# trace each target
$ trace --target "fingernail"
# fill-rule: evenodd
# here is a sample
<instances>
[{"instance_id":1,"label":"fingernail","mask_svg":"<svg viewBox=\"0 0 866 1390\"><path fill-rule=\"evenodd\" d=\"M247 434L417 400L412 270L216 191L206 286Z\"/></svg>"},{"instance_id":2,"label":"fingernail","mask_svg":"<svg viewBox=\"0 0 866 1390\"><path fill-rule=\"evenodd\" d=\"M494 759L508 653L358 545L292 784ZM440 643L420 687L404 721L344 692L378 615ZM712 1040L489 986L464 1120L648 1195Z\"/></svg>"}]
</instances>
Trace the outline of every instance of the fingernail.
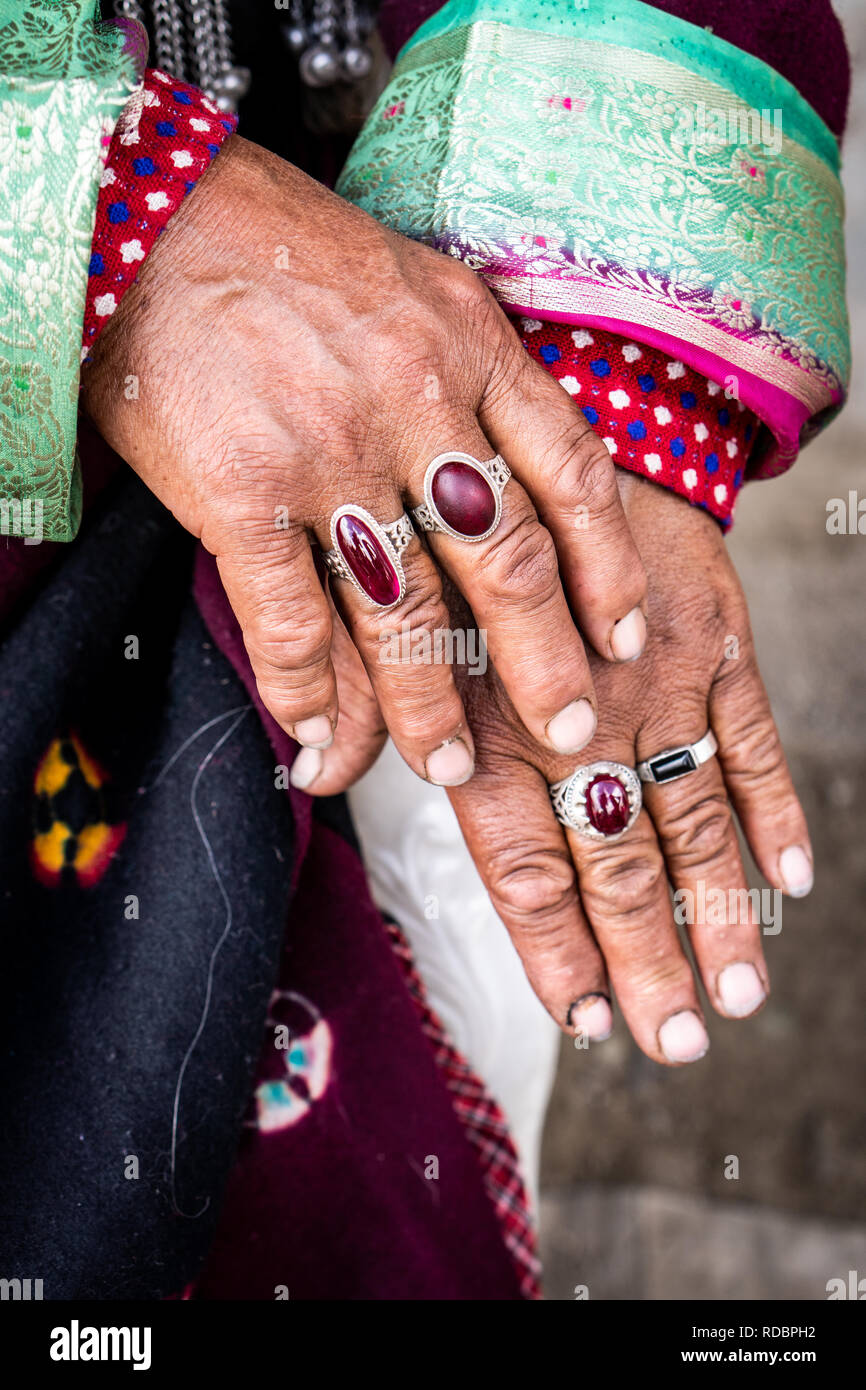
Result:
<instances>
[{"instance_id":1,"label":"fingernail","mask_svg":"<svg viewBox=\"0 0 866 1390\"><path fill-rule=\"evenodd\" d=\"M647 630L645 617L639 607L636 607L615 625L611 635L610 643L613 654L616 659L623 662L633 660L641 654L645 646Z\"/></svg>"},{"instance_id":2,"label":"fingernail","mask_svg":"<svg viewBox=\"0 0 866 1390\"><path fill-rule=\"evenodd\" d=\"M814 879L812 864L804 849L799 846L793 846L785 849L781 854L779 860L779 869L785 889L792 897L804 897L812 890Z\"/></svg>"},{"instance_id":3,"label":"fingernail","mask_svg":"<svg viewBox=\"0 0 866 1390\"><path fill-rule=\"evenodd\" d=\"M290 768L289 778L291 785L297 789L306 789L322 771L324 760L322 752L318 749L303 746Z\"/></svg>"},{"instance_id":4,"label":"fingernail","mask_svg":"<svg viewBox=\"0 0 866 1390\"><path fill-rule=\"evenodd\" d=\"M597 720L595 712L590 702L586 699L579 699L572 702L549 720L546 726L546 735L552 747L562 754L578 752L590 742L596 730Z\"/></svg>"},{"instance_id":5,"label":"fingernail","mask_svg":"<svg viewBox=\"0 0 866 1390\"><path fill-rule=\"evenodd\" d=\"M688 1010L679 1012L671 1016L661 1025L658 1035L659 1044L668 1061L684 1063L696 1061L705 1055L709 1047L709 1039L702 1021L694 1012Z\"/></svg>"},{"instance_id":6,"label":"fingernail","mask_svg":"<svg viewBox=\"0 0 866 1390\"><path fill-rule=\"evenodd\" d=\"M459 737L444 743L427 757L425 768L426 778L432 783L443 786L455 786L466 782L474 771L474 759L465 743Z\"/></svg>"},{"instance_id":7,"label":"fingernail","mask_svg":"<svg viewBox=\"0 0 866 1390\"><path fill-rule=\"evenodd\" d=\"M734 1017L744 1017L754 1012L765 1000L766 992L754 965L748 962L737 962L726 967L720 972L717 982L718 993L726 1013Z\"/></svg>"},{"instance_id":8,"label":"fingernail","mask_svg":"<svg viewBox=\"0 0 866 1390\"><path fill-rule=\"evenodd\" d=\"M602 994L589 994L576 1001L569 1011L569 1021L575 1032L583 1032L591 1041L600 1042L610 1037L613 1025L612 1011L608 999Z\"/></svg>"},{"instance_id":9,"label":"fingernail","mask_svg":"<svg viewBox=\"0 0 866 1390\"><path fill-rule=\"evenodd\" d=\"M334 731L330 720L325 714L308 718L297 723L294 728L294 734L296 741L307 747L315 749L323 749L329 747L334 741Z\"/></svg>"}]
</instances>

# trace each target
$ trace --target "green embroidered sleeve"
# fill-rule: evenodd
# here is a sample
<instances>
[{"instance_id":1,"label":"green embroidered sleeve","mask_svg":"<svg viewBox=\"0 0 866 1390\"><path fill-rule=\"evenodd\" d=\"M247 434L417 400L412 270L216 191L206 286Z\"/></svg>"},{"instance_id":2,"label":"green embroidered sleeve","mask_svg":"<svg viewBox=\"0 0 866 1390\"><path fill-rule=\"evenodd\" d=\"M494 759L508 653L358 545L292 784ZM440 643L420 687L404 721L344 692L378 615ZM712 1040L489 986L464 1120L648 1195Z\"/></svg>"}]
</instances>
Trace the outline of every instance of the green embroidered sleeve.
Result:
<instances>
[{"instance_id":1,"label":"green embroidered sleeve","mask_svg":"<svg viewBox=\"0 0 866 1390\"><path fill-rule=\"evenodd\" d=\"M118 116L140 82L143 54L140 26L102 24L96 0L0 0L0 533L63 541L73 539L80 519L81 492L76 453L77 398L85 292L102 159Z\"/></svg>"}]
</instances>

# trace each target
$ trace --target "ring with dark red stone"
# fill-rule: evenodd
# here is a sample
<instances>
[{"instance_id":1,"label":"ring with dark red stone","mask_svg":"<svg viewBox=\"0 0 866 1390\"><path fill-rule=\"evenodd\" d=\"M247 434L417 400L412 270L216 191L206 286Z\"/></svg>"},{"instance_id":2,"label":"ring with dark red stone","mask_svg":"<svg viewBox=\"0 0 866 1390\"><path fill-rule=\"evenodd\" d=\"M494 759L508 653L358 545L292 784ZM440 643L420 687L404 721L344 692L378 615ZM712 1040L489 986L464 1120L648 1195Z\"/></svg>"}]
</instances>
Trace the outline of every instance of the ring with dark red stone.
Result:
<instances>
[{"instance_id":1,"label":"ring with dark red stone","mask_svg":"<svg viewBox=\"0 0 866 1390\"><path fill-rule=\"evenodd\" d=\"M443 532L457 539L474 542L485 539L495 531L501 517L502 493L512 473L500 455L483 461L465 453L453 451L439 455L431 461L426 471L423 486L425 502L412 510L412 514L420 529L429 532Z\"/></svg>"},{"instance_id":2,"label":"ring with dark red stone","mask_svg":"<svg viewBox=\"0 0 866 1390\"><path fill-rule=\"evenodd\" d=\"M324 562L330 573L336 577L348 580L379 608L391 608L403 598L405 591L405 578L400 556L415 533L411 520L404 512L395 522L383 526L364 508L350 503L337 509L332 515L330 523L332 549L323 553Z\"/></svg>"},{"instance_id":3,"label":"ring with dark red stone","mask_svg":"<svg viewBox=\"0 0 866 1390\"><path fill-rule=\"evenodd\" d=\"M550 794L555 814L561 823L592 839L607 840L618 838L630 829L641 809L642 794L640 781L634 769L620 763L601 761L577 769L570 777L551 785Z\"/></svg>"}]
</instances>

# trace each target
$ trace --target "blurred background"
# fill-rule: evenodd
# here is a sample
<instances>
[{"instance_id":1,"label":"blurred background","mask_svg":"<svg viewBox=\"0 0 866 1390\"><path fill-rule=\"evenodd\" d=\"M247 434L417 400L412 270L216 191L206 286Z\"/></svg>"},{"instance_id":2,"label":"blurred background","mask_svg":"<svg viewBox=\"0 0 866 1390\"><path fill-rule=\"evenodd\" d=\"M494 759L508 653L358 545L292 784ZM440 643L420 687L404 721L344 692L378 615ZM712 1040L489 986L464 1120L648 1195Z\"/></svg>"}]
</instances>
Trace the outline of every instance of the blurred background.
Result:
<instances>
[{"instance_id":1,"label":"blurred background","mask_svg":"<svg viewBox=\"0 0 866 1390\"><path fill-rule=\"evenodd\" d=\"M813 835L817 885L808 900L785 901L782 932L764 938L774 995L757 1019L740 1024L709 1017L712 1051L699 1065L668 1071L645 1059L622 1026L602 1048L577 1052L565 1038L544 1141L542 1176L542 1239L548 1299L573 1299L576 1285L587 1285L591 1299L824 1299L829 1278L866 1277L866 911L866 738L866 536L827 534L827 501L855 490L866 499L866 9L864 0L833 0L847 33L854 77L844 162L848 210L849 302L853 323L854 373L850 402L838 422L810 446L787 477L745 488L729 544L748 597L762 671ZM729 1154L739 1159L739 1178L724 1177ZM750 883L763 883L752 865Z\"/></svg>"}]
</instances>

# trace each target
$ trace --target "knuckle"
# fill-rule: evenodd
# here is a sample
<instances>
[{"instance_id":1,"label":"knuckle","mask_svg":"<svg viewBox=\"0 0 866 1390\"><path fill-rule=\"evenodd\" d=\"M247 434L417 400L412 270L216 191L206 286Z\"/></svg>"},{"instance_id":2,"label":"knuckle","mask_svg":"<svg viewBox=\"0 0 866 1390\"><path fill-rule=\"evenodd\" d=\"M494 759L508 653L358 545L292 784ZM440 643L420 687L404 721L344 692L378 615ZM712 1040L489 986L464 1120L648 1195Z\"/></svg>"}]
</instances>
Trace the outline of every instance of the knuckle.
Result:
<instances>
[{"instance_id":1,"label":"knuckle","mask_svg":"<svg viewBox=\"0 0 866 1390\"><path fill-rule=\"evenodd\" d=\"M280 673L293 673L298 677L311 681L320 677L322 669L330 659L332 624L328 615L324 613L303 620L261 629L251 642L251 655L256 665Z\"/></svg>"},{"instance_id":2,"label":"knuckle","mask_svg":"<svg viewBox=\"0 0 866 1390\"><path fill-rule=\"evenodd\" d=\"M649 855L623 848L611 847L608 853L597 860L591 873L583 874L581 880L581 892L591 914L594 908L603 918L614 915L617 926L625 926L655 909L665 889L666 877L662 858L657 855Z\"/></svg>"},{"instance_id":3,"label":"knuckle","mask_svg":"<svg viewBox=\"0 0 866 1390\"><path fill-rule=\"evenodd\" d=\"M718 792L707 796L699 803L691 805L664 825L664 834L669 854L685 867L701 864L710 864L723 859L730 850L733 836L733 821L731 808L724 793Z\"/></svg>"},{"instance_id":4,"label":"knuckle","mask_svg":"<svg viewBox=\"0 0 866 1390\"><path fill-rule=\"evenodd\" d=\"M618 508L618 496L611 457L603 443L588 424L584 429L578 421L567 426L551 451L552 462L550 476L554 496L572 505L576 500L591 503L594 510Z\"/></svg>"},{"instance_id":5,"label":"knuckle","mask_svg":"<svg viewBox=\"0 0 866 1390\"><path fill-rule=\"evenodd\" d=\"M496 908L504 915L521 920L526 926L541 925L549 918L558 916L574 894L575 876L573 867L567 859L554 851L514 844L501 850L489 862L491 897Z\"/></svg>"},{"instance_id":6,"label":"knuckle","mask_svg":"<svg viewBox=\"0 0 866 1390\"><path fill-rule=\"evenodd\" d=\"M542 604L553 598L560 583L559 568L554 541L549 531L539 524L535 516L527 513L501 536L496 535L487 556L487 562L480 571L480 583L487 599L500 602L508 596L526 603L527 599Z\"/></svg>"}]
</instances>

